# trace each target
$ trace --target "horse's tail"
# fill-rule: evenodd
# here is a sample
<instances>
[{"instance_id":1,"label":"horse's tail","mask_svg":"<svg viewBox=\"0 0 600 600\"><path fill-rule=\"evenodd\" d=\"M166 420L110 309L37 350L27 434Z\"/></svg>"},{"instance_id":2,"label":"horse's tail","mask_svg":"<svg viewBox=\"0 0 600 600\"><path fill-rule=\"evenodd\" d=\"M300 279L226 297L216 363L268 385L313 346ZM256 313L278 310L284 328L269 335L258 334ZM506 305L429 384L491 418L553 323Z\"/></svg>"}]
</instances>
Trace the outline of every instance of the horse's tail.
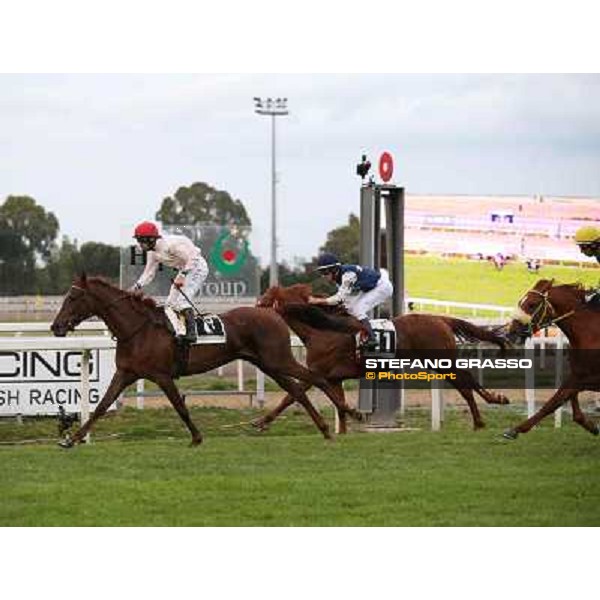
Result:
<instances>
[{"instance_id":1,"label":"horse's tail","mask_svg":"<svg viewBox=\"0 0 600 600\"><path fill-rule=\"evenodd\" d=\"M463 342L471 343L479 341L486 341L498 345L503 351L509 345L508 340L503 336L493 330L475 325L467 321L461 319L449 317L441 317L451 328L455 335Z\"/></svg>"},{"instance_id":2,"label":"horse's tail","mask_svg":"<svg viewBox=\"0 0 600 600\"><path fill-rule=\"evenodd\" d=\"M284 318L288 316L317 329L322 329L342 333L355 334L363 330L362 324L355 318L351 316L337 316L329 315L317 306L298 303L296 304L286 304L279 309L280 312Z\"/></svg>"}]
</instances>

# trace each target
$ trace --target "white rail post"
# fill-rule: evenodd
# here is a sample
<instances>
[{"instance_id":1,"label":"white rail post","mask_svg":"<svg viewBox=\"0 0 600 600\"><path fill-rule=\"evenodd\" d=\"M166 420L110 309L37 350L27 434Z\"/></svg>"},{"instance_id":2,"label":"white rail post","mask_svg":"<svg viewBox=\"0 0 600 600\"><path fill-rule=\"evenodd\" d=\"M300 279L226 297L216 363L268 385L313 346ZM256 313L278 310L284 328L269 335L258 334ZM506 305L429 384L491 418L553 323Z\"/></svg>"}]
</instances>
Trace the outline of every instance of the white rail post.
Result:
<instances>
[{"instance_id":1,"label":"white rail post","mask_svg":"<svg viewBox=\"0 0 600 600\"><path fill-rule=\"evenodd\" d=\"M564 341L562 332L557 336L556 343L555 372L555 388L557 389L561 386L563 371L563 355ZM562 424L562 417L563 407L562 405L555 411L554 420L554 424L555 428L560 428Z\"/></svg>"},{"instance_id":2,"label":"white rail post","mask_svg":"<svg viewBox=\"0 0 600 600\"><path fill-rule=\"evenodd\" d=\"M238 391L243 392L244 390L244 380L243 365L243 361L241 360L237 360L237 371L238 387Z\"/></svg>"},{"instance_id":3,"label":"white rail post","mask_svg":"<svg viewBox=\"0 0 600 600\"><path fill-rule=\"evenodd\" d=\"M532 358L532 363L533 365L531 369L526 370L525 379L525 388L527 407L527 415L529 419L535 412L535 378L534 373L535 365L534 342L531 337L526 340L525 347L525 351L530 351L530 355Z\"/></svg>"},{"instance_id":4,"label":"white rail post","mask_svg":"<svg viewBox=\"0 0 600 600\"><path fill-rule=\"evenodd\" d=\"M404 380L400 381L399 398L400 405L399 406L399 415L404 418L406 411L406 397L405 393Z\"/></svg>"},{"instance_id":5,"label":"white rail post","mask_svg":"<svg viewBox=\"0 0 600 600\"><path fill-rule=\"evenodd\" d=\"M145 385L145 381L142 377L136 381L136 390L137 394L136 401L136 406L138 410L143 410L144 406L144 396L143 396Z\"/></svg>"},{"instance_id":6,"label":"white rail post","mask_svg":"<svg viewBox=\"0 0 600 600\"><path fill-rule=\"evenodd\" d=\"M545 371L546 365L546 340L547 330L548 329L544 330L544 336L540 338L540 368Z\"/></svg>"},{"instance_id":7,"label":"white rail post","mask_svg":"<svg viewBox=\"0 0 600 600\"><path fill-rule=\"evenodd\" d=\"M256 396L259 408L261 409L264 407L265 399L265 380L264 373L256 366Z\"/></svg>"},{"instance_id":8,"label":"white rail post","mask_svg":"<svg viewBox=\"0 0 600 600\"><path fill-rule=\"evenodd\" d=\"M90 356L90 350L85 348L82 352L81 375L81 404L80 421L82 425L88 421L90 412L89 407L89 403L90 383L89 378ZM83 440L87 443L91 443L91 438L88 432Z\"/></svg>"},{"instance_id":9,"label":"white rail post","mask_svg":"<svg viewBox=\"0 0 600 600\"><path fill-rule=\"evenodd\" d=\"M443 405L442 392L441 388L436 386L434 381L431 388L432 406L431 412L432 426L432 431L439 431L441 428Z\"/></svg>"}]
</instances>

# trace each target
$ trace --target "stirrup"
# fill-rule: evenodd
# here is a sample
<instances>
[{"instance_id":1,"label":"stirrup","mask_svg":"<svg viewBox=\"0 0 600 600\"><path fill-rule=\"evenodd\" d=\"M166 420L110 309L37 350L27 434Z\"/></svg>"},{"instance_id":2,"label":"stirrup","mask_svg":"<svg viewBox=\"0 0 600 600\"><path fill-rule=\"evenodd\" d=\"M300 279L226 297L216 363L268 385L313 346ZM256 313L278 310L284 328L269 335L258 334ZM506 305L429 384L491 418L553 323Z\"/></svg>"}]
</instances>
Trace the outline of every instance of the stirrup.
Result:
<instances>
[{"instance_id":1,"label":"stirrup","mask_svg":"<svg viewBox=\"0 0 600 600\"><path fill-rule=\"evenodd\" d=\"M188 334L187 330L185 334L177 335L176 338L177 342L183 344L192 344L196 342L198 337L194 337Z\"/></svg>"},{"instance_id":2,"label":"stirrup","mask_svg":"<svg viewBox=\"0 0 600 600\"><path fill-rule=\"evenodd\" d=\"M374 338L368 338L360 343L360 348L363 350L367 351L371 351L377 349L378 344L376 338L372 337Z\"/></svg>"}]
</instances>

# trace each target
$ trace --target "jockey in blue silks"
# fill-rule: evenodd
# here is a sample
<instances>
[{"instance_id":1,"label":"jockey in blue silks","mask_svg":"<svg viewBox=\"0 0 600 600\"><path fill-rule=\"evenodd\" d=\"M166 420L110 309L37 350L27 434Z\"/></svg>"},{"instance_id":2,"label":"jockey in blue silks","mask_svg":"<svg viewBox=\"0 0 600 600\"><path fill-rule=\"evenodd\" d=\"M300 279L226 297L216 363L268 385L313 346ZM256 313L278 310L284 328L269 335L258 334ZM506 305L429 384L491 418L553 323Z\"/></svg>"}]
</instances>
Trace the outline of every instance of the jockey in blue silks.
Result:
<instances>
[{"instance_id":1,"label":"jockey in blue silks","mask_svg":"<svg viewBox=\"0 0 600 600\"><path fill-rule=\"evenodd\" d=\"M332 283L336 284L339 290L333 295L326 298L311 297L308 301L312 304L331 305L344 304L347 311L361 321L367 333L367 337L364 343L365 347L373 347L376 342L367 314L370 310L386 301L393 293L393 287L386 270L351 264L342 264L334 254L325 253L319 256L316 271Z\"/></svg>"}]
</instances>

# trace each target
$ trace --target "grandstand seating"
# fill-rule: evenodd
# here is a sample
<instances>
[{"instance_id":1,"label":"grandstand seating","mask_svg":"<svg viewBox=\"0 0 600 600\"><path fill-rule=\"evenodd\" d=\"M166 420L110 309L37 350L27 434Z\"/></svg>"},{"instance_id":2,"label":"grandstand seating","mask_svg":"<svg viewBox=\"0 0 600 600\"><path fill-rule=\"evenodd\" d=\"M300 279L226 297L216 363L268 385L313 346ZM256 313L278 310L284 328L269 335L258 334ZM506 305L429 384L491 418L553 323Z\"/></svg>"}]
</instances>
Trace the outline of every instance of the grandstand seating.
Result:
<instances>
[{"instance_id":1,"label":"grandstand seating","mask_svg":"<svg viewBox=\"0 0 600 600\"><path fill-rule=\"evenodd\" d=\"M492 256L498 253L520 259L533 258L548 262L560 261L590 263L596 262L582 255L573 242L574 233L581 225L600 221L600 199L584 198L532 197L429 196L407 195L405 219L405 245L408 251L467 256Z\"/></svg>"}]
</instances>

